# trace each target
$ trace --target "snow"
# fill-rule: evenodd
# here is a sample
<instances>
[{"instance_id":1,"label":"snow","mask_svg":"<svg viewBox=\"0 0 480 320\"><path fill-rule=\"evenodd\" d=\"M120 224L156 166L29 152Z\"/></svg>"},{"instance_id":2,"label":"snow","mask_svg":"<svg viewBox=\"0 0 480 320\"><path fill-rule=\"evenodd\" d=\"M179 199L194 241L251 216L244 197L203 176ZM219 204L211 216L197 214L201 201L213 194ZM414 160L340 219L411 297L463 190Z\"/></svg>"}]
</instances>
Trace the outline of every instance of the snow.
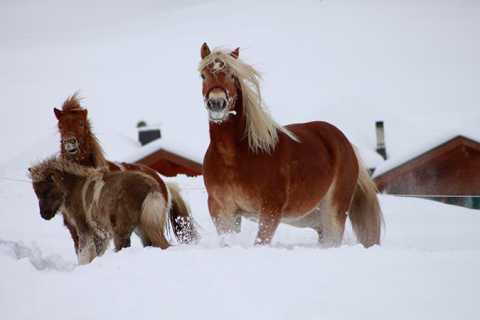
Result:
<instances>
[{"instance_id":1,"label":"snow","mask_svg":"<svg viewBox=\"0 0 480 320\"><path fill-rule=\"evenodd\" d=\"M221 247L208 214L202 178L176 178L202 229L203 238L199 245L174 247L164 251L154 248L142 248L137 238L132 248L116 253L110 251L87 266L77 266L72 243L60 217L48 222L40 218L31 186L26 183L3 182L0 186L0 201L10 212L3 212L0 227L0 271L3 276L0 285L0 308L3 319L105 319L125 319L158 317L172 319L198 318L225 319L265 318L284 319L344 319L348 318L395 319L415 318L432 319L474 319L477 312L475 291L480 284L477 272L480 266L480 216L475 211L424 200L381 196L387 229L381 247L366 249L357 244L349 227L342 248L321 249L316 245L316 232L282 225L269 249L252 247L257 225L243 220L243 233L227 238L228 248Z\"/></svg>"},{"instance_id":2,"label":"snow","mask_svg":"<svg viewBox=\"0 0 480 320\"><path fill-rule=\"evenodd\" d=\"M0 318L5 319L129 319L133 318L286 319L476 319L479 311L476 301L480 264L480 215L476 211L419 199L379 196L387 224L382 246L366 250L357 244L349 227L342 248L319 249L315 232L281 225L271 248L252 247L257 225L245 220L242 234L226 238L229 247L221 248L206 207L206 194L201 178L176 178L202 229L203 241L194 247L179 246L164 251L141 247L137 239L130 248L119 253L110 252L87 266L77 267L71 240L59 217L47 222L40 218L35 197L25 175L28 165L58 151L58 136L52 108L60 106L66 97L79 89L98 136L110 160L130 160L161 147L200 162L208 144L208 118L203 106L198 68L200 45L206 40L210 46L240 47L240 56L258 68L264 74L263 95L275 119L282 124L323 119L337 125L361 151L362 157L369 166L389 166L458 134L480 139L479 116L480 84L480 2L465 0L325 1L299 0L294 3L275 1L204 1L190 0L94 1L70 2L52 0L42 1L4 1L0 3L0 120L0 144L5 152L0 153ZM135 127L139 119L160 126L163 139L140 148ZM385 120L387 151L392 159L382 164L375 152L375 120Z\"/></svg>"}]
</instances>

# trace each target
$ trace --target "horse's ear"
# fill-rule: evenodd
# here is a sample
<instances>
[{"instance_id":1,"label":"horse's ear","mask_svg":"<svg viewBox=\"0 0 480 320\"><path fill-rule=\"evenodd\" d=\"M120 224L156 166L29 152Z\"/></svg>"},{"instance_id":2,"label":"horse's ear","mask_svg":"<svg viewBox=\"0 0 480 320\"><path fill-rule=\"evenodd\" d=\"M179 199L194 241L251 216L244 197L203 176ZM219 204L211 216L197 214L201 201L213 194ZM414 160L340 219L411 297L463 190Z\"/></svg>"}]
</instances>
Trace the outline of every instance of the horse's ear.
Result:
<instances>
[{"instance_id":1,"label":"horse's ear","mask_svg":"<svg viewBox=\"0 0 480 320\"><path fill-rule=\"evenodd\" d=\"M239 51L240 49L238 46L237 48L230 53L230 54L233 58L238 59L239 55Z\"/></svg>"},{"instance_id":2,"label":"horse's ear","mask_svg":"<svg viewBox=\"0 0 480 320\"><path fill-rule=\"evenodd\" d=\"M62 111L56 108L54 108L54 113L58 121L59 119L60 121L60 119L62 115Z\"/></svg>"},{"instance_id":3,"label":"horse's ear","mask_svg":"<svg viewBox=\"0 0 480 320\"><path fill-rule=\"evenodd\" d=\"M209 55L210 55L211 52L209 47L208 47L207 43L203 43L202 47L201 48L201 58L203 59Z\"/></svg>"}]
</instances>

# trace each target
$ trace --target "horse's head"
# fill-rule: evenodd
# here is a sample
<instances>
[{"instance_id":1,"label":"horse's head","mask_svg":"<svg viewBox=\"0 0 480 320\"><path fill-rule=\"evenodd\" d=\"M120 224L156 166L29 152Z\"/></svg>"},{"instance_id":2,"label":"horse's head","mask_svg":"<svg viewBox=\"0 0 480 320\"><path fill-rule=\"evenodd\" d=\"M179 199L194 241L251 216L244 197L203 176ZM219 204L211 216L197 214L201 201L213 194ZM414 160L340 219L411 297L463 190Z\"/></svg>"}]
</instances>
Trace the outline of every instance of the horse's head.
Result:
<instances>
[{"instance_id":1,"label":"horse's head","mask_svg":"<svg viewBox=\"0 0 480 320\"><path fill-rule=\"evenodd\" d=\"M87 152L87 144L89 132L87 113L88 113L86 109L76 109L64 111L54 108L54 112L58 122L58 126L61 137L61 152L63 157L69 160L76 161L81 161Z\"/></svg>"},{"instance_id":2,"label":"horse's head","mask_svg":"<svg viewBox=\"0 0 480 320\"><path fill-rule=\"evenodd\" d=\"M211 52L207 44L205 42L201 48L201 54L202 62L200 72L203 82L203 86L202 91L206 108L209 114L210 121L217 122L224 122L231 114L235 114L234 108L236 99L240 93L239 88L238 80L233 70L229 67L228 62L224 59L238 59L239 55L239 48L232 51L228 57L217 55Z\"/></svg>"},{"instance_id":3,"label":"horse's head","mask_svg":"<svg viewBox=\"0 0 480 320\"><path fill-rule=\"evenodd\" d=\"M52 170L49 170L42 173L42 179L32 179L32 183L34 191L37 197L39 202L39 206L40 214L43 219L48 220L52 219L59 210L65 199L65 195L64 188L62 184L62 177L59 173ZM33 175L32 168L29 168L30 174Z\"/></svg>"}]
</instances>

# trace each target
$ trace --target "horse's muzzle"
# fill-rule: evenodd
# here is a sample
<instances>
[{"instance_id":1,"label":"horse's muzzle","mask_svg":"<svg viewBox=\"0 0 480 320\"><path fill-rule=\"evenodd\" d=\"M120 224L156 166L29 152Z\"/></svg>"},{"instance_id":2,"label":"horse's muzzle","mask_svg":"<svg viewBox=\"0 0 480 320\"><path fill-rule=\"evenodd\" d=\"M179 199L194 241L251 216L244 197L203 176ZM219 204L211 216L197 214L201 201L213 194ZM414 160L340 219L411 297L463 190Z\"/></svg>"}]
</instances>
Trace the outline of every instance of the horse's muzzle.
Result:
<instances>
[{"instance_id":1,"label":"horse's muzzle","mask_svg":"<svg viewBox=\"0 0 480 320\"><path fill-rule=\"evenodd\" d=\"M62 143L66 152L71 155L74 155L78 153L79 151L79 144L78 140L74 137L69 137L62 140Z\"/></svg>"},{"instance_id":2,"label":"horse's muzzle","mask_svg":"<svg viewBox=\"0 0 480 320\"><path fill-rule=\"evenodd\" d=\"M205 100L205 104L209 114L210 121L217 122L222 122L227 119L230 113L229 110L230 105L229 100L225 91L223 90L214 89L208 93L207 97Z\"/></svg>"},{"instance_id":3,"label":"horse's muzzle","mask_svg":"<svg viewBox=\"0 0 480 320\"><path fill-rule=\"evenodd\" d=\"M50 220L55 216L56 212L56 211L49 208L46 208L44 205L40 204L40 213L41 217L45 220Z\"/></svg>"},{"instance_id":4,"label":"horse's muzzle","mask_svg":"<svg viewBox=\"0 0 480 320\"><path fill-rule=\"evenodd\" d=\"M208 111L216 112L220 112L224 110L227 106L227 101L225 98L222 98L218 99L208 99L207 102L207 108L210 110Z\"/></svg>"}]
</instances>

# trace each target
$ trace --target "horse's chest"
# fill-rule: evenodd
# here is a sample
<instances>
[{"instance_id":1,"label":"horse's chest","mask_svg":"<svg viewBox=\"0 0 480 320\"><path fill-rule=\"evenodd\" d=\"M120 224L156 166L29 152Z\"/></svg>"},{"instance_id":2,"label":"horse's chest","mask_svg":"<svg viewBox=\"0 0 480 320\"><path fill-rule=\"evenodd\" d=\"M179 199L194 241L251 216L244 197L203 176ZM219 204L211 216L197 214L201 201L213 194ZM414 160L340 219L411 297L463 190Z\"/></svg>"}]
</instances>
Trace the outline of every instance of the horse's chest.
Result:
<instances>
[{"instance_id":1,"label":"horse's chest","mask_svg":"<svg viewBox=\"0 0 480 320\"><path fill-rule=\"evenodd\" d=\"M242 211L249 212L257 211L260 204L258 194L255 197L256 190L251 185L247 183L241 178L241 174L238 170L230 168L219 168L219 170L215 170L215 172L207 175L211 175L214 177L205 177L205 181L207 189L209 195L226 204L236 207Z\"/></svg>"}]
</instances>

